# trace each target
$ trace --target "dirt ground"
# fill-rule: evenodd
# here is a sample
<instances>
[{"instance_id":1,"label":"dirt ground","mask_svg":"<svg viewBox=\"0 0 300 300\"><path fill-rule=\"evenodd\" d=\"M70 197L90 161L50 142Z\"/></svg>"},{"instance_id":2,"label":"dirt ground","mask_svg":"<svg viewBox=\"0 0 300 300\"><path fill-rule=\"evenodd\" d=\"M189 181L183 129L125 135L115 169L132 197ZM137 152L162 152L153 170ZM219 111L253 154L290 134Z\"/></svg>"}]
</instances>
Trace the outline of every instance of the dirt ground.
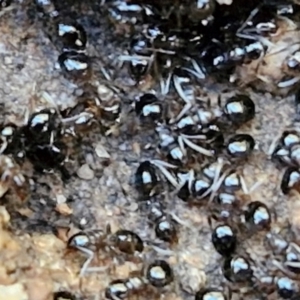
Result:
<instances>
[{"instance_id":1,"label":"dirt ground","mask_svg":"<svg viewBox=\"0 0 300 300\"><path fill-rule=\"evenodd\" d=\"M21 205L16 205L13 196L9 195L1 200L0 213L1 226L0 235L0 300L45 300L52 299L53 292L63 290L72 291L81 299L104 299L103 291L111 279L124 278L133 270L140 269L142 266L128 262L105 271L88 274L80 281L78 274L85 259L80 253L65 254L66 244L65 228L103 228L108 221L113 229L124 228L135 231L145 240L153 240L155 235L144 214L138 209L137 200L138 196L133 184L132 177L139 163L143 160L152 157L154 152L143 150L143 146L152 141L152 136L139 131L135 136L126 133L126 122L132 122L134 114L128 114L121 129L119 137L108 137L95 133L85 138L78 161L73 164L75 174L68 184L63 184L59 177L54 175L35 176L29 201ZM61 71L55 67L59 52L47 37L47 29L38 21L31 23L24 5L14 5L0 13L0 85L1 121L23 124L26 109L35 109L50 105L43 100L43 93L47 92L58 106L64 108L73 104L78 92L78 86L64 77ZM261 184L251 193L251 199L263 201L277 213L277 218L273 225L275 230L286 227L289 221L294 232L298 233L300 229L300 206L299 197L290 195L285 197L280 190L282 172L269 160L268 153L271 143L286 127L294 123L295 115L294 97L279 98L268 94L254 93L250 90L245 90L250 94L257 107L256 117L250 124L239 129L239 132L251 133L257 142L257 148L242 169L248 188L258 182ZM214 249L210 241L211 231L207 221L207 211L203 208L189 207L170 192L166 202L168 210L181 220L178 244L164 254L155 252L149 245L146 250L146 262L156 257L161 257L169 262L174 269L175 283L162 293L161 299L193 299L195 293L202 285L226 285L220 266L221 258ZM95 57L93 68L101 79L101 67L113 70L116 63L116 58L122 51L119 41L106 32L107 25L105 20L95 20L89 8L81 7L81 21L88 29L89 41L88 54ZM264 235L257 235L238 251L247 253L258 263L273 259L270 251L264 246ZM109 154L111 163L107 165L95 152L101 146ZM125 85L131 83L122 70L115 75L115 82ZM127 90L124 97L127 101L140 91L136 88ZM113 258L105 257L99 265L109 265ZM257 296L242 297L235 294L232 299L257 299ZM162 243L159 247L168 249L168 245ZM137 142L141 147L142 151L136 151ZM76 177L76 170L81 170Z\"/></svg>"}]
</instances>

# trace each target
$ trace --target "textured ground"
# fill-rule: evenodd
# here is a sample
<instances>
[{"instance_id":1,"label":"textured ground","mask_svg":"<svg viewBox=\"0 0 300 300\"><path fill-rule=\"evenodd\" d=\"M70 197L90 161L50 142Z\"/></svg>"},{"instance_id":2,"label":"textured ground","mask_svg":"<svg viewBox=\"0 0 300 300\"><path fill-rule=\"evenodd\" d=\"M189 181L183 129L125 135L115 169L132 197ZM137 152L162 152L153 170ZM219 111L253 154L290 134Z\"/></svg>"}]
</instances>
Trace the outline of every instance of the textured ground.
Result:
<instances>
[{"instance_id":1,"label":"textured ground","mask_svg":"<svg viewBox=\"0 0 300 300\"><path fill-rule=\"evenodd\" d=\"M58 177L49 175L36 179L33 195L26 204L15 206L13 196L1 200L0 217L2 228L0 232L0 300L41 300L52 299L52 292L60 290L72 290L84 299L103 299L102 292L110 279L126 277L129 271L141 267L128 262L111 271L87 275L80 284L78 273L85 258L76 252L65 256L66 238L64 228L71 226L86 228L102 228L108 220L114 228L124 228L133 230L146 240L153 239L154 233L137 206L137 194L132 184L132 176L139 162L151 155L146 151L136 151L137 143L142 147L149 141L141 132L134 137L124 133L127 126L123 126L119 137L104 137L99 134L91 134L82 146L80 163L73 166L74 170L86 165L67 185L63 185ZM73 102L78 91L76 85L67 80L55 66L58 52L46 36L45 31L39 23L30 23L24 8L14 6L0 14L0 87L1 119L23 124L25 109L33 110L42 106L49 106L42 97L44 92L49 93L57 106L66 107ZM247 91L251 93L257 107L257 113L254 121L249 126L239 129L240 132L250 132L258 143L254 154L245 164L242 170L249 187L258 182L259 186L251 195L252 199L264 202L274 209L278 214L275 227L281 228L286 227L288 218L295 232L300 231L300 221L298 216L300 212L299 196L283 196L279 188L281 173L269 159L267 153L271 143L285 127L293 123L295 112L293 98L277 98L268 94L257 94ZM168 260L174 268L176 282L164 294L164 299L193 299L193 294L205 281L209 284L223 282L219 266L221 258L214 250L210 241L210 230L205 209L187 207L184 203L169 193L167 200L168 210L176 215L183 223L180 227L179 242L168 255L157 254L149 248L147 257L160 256ZM101 75L100 67L113 68L116 55L122 51L116 47L117 41L106 33L104 21L92 23L92 15L88 14L81 21L85 24L94 26L88 31L91 42L88 49L90 55L97 56L93 67ZM241 248L240 253L247 251L255 260L265 261L267 253L263 245L263 236L258 235L250 242L251 246ZM101 146L108 151L111 163L107 165L96 153L95 149ZM176 295L176 291L179 286L190 293ZM125 100L130 98L136 91L127 89ZM116 81L125 85L127 80L119 75ZM53 230L59 230L59 238L52 234ZM130 115L125 118L128 122L134 117ZM103 264L111 260L108 256Z\"/></svg>"}]
</instances>

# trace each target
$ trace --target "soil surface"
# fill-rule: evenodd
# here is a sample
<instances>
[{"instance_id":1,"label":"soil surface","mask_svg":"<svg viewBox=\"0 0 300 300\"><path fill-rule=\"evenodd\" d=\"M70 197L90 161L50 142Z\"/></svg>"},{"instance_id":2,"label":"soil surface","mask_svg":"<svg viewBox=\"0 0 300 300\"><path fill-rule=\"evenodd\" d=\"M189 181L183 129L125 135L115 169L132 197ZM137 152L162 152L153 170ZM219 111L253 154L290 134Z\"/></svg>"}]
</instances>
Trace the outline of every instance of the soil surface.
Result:
<instances>
[{"instance_id":1,"label":"soil surface","mask_svg":"<svg viewBox=\"0 0 300 300\"><path fill-rule=\"evenodd\" d=\"M78 148L77 158L68 163L74 176L65 184L58 174L35 175L30 166L23 172L32 178L29 198L23 203L19 203L12 191L0 200L0 300L44 300L53 299L53 292L66 290L75 293L79 299L104 299L103 291L112 279L126 278L131 271L138 270L155 258L166 259L174 269L175 283L160 292L160 297L141 295L138 299L192 299L201 286L228 285L222 274L221 266L222 258L214 249L211 242L211 229L208 223L206 207L189 207L173 193L169 185L165 183L165 201L168 212L173 214L179 222L179 243L171 247L166 243L155 241L155 233L144 212L139 209L137 193L133 183L133 175L140 162L157 156L154 150L143 150L146 145L154 142L153 130L138 129L132 134L129 129L137 120L128 103L143 89L147 89L147 85L135 88L125 69L119 66L118 56L123 53L126 45L120 37L115 36L106 20L97 16L88 4L73 8L77 18L87 30L89 40L88 53L93 59L94 78L104 81L103 68L111 74L113 85L124 88L121 95L124 106L120 129L114 135L106 136L96 131L87 134ZM81 86L66 78L56 64L59 53L48 37L48 28L39 20L33 20L28 12L27 3L11 5L0 13L0 89L1 121L24 125L26 114L43 107L54 107L65 108L72 105L80 92ZM288 126L295 125L295 106L293 97L279 98L267 93L255 93L245 88L255 103L257 111L255 119L237 131L252 134L257 144L254 154L240 168L249 189L251 199L261 201L268 205L276 215L273 224L273 231L279 231L287 227L297 234L300 229L300 204L298 195L283 195L280 189L282 171L270 160L268 152L273 141ZM157 244L161 251L153 249L150 242L146 247L143 263L126 262L120 263L114 257L102 253L98 262L92 262L93 267L107 267L88 273L80 280L79 273L86 257L78 252L66 253L66 243L71 229L71 233L79 229L104 228L109 221L113 231L123 228L136 232L143 239ZM270 272L268 267L275 258L265 242L265 233L260 233L241 244L238 251L251 257L255 263L256 272L261 276ZM234 292L233 299L258 299L258 295L242 296ZM171 90L165 99L176 99L177 95ZM210 92L217 93L223 89L215 86ZM200 82L199 91L206 84ZM44 95L50 95L52 102ZM224 92L221 97L227 98Z\"/></svg>"}]
</instances>

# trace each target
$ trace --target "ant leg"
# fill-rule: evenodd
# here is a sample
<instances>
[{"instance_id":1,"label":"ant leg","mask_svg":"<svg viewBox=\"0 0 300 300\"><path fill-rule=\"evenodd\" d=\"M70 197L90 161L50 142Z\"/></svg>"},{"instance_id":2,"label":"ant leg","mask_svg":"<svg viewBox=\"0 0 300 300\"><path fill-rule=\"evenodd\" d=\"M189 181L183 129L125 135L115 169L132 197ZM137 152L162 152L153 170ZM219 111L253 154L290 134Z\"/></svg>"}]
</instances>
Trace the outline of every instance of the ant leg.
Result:
<instances>
[{"instance_id":1,"label":"ant leg","mask_svg":"<svg viewBox=\"0 0 300 300\"><path fill-rule=\"evenodd\" d=\"M191 99L191 97L187 96L182 88L181 84L177 76L175 75L173 75L173 82L176 90L179 95L186 104L191 108L192 106L193 99ZM194 95L192 96L194 99Z\"/></svg>"},{"instance_id":2,"label":"ant leg","mask_svg":"<svg viewBox=\"0 0 300 300\"><path fill-rule=\"evenodd\" d=\"M79 250L88 256L87 260L85 262L81 268L80 273L80 277L83 277L87 270L87 269L94 257L94 253L93 251L83 247L77 247L78 251Z\"/></svg>"},{"instance_id":3,"label":"ant leg","mask_svg":"<svg viewBox=\"0 0 300 300\"><path fill-rule=\"evenodd\" d=\"M284 266L297 269L300 269L300 262L284 262Z\"/></svg>"},{"instance_id":4,"label":"ant leg","mask_svg":"<svg viewBox=\"0 0 300 300\"><path fill-rule=\"evenodd\" d=\"M155 165L161 172L166 178L175 188L178 187L178 183L179 184L176 179L176 178L164 167L169 165L168 163L167 165L160 161L156 160L152 160L151 163ZM172 166L175 167L177 166Z\"/></svg>"},{"instance_id":5,"label":"ant leg","mask_svg":"<svg viewBox=\"0 0 300 300\"><path fill-rule=\"evenodd\" d=\"M192 58L191 62L196 72L196 77L200 79L205 79L206 76L205 75L203 71L196 61L193 59Z\"/></svg>"},{"instance_id":6,"label":"ant leg","mask_svg":"<svg viewBox=\"0 0 300 300\"><path fill-rule=\"evenodd\" d=\"M231 300L232 298L232 292L231 288L227 285L224 289L225 290L225 294L226 294L228 300Z\"/></svg>"},{"instance_id":7,"label":"ant leg","mask_svg":"<svg viewBox=\"0 0 300 300\"><path fill-rule=\"evenodd\" d=\"M128 260L136 264L140 264L139 263L143 262L143 258L142 255L138 255L136 254L128 258Z\"/></svg>"},{"instance_id":8,"label":"ant leg","mask_svg":"<svg viewBox=\"0 0 300 300\"><path fill-rule=\"evenodd\" d=\"M250 194L254 191L258 189L264 182L265 181L260 180L262 181L258 181L253 184L250 188L249 190L249 194Z\"/></svg>"},{"instance_id":9,"label":"ant leg","mask_svg":"<svg viewBox=\"0 0 300 300\"><path fill-rule=\"evenodd\" d=\"M238 174L239 178L242 191L245 195L249 195L249 193L250 193L247 185L243 175L240 174L239 176Z\"/></svg>"},{"instance_id":10,"label":"ant leg","mask_svg":"<svg viewBox=\"0 0 300 300\"><path fill-rule=\"evenodd\" d=\"M190 102L186 103L180 112L176 117L176 118L170 120L169 122L170 124L174 124L175 122L180 120L192 107L192 103L188 103Z\"/></svg>"},{"instance_id":11,"label":"ant leg","mask_svg":"<svg viewBox=\"0 0 300 300\"><path fill-rule=\"evenodd\" d=\"M218 96L217 100L218 98L217 102L219 107L222 108L222 102L221 95L218 95Z\"/></svg>"},{"instance_id":12,"label":"ant leg","mask_svg":"<svg viewBox=\"0 0 300 300\"><path fill-rule=\"evenodd\" d=\"M164 81L162 77L160 80L161 94L163 95L167 95L170 89L171 78L172 76L173 75L169 74L165 82Z\"/></svg>"},{"instance_id":13,"label":"ant leg","mask_svg":"<svg viewBox=\"0 0 300 300\"><path fill-rule=\"evenodd\" d=\"M112 299L113 300L122 300L122 299L114 295L111 295Z\"/></svg>"},{"instance_id":14,"label":"ant leg","mask_svg":"<svg viewBox=\"0 0 300 300\"><path fill-rule=\"evenodd\" d=\"M230 172L229 170L224 172L225 173L221 175L221 168L220 171L218 171L213 183L210 189L211 189L211 195L210 193L209 203L211 203L214 199L217 193L224 181L226 177ZM204 197L204 194L201 196ZM205 191L208 192L209 190ZM216 179L218 180L215 180Z\"/></svg>"},{"instance_id":15,"label":"ant leg","mask_svg":"<svg viewBox=\"0 0 300 300\"><path fill-rule=\"evenodd\" d=\"M226 177L230 172L230 170L225 171L221 176L221 172L224 165L224 162L221 160L219 163L217 168L215 172L213 182L211 186L200 198L201 199L205 198L206 197L210 194L211 194L209 201L210 204L212 202L215 195L221 186Z\"/></svg>"},{"instance_id":16,"label":"ant leg","mask_svg":"<svg viewBox=\"0 0 300 300\"><path fill-rule=\"evenodd\" d=\"M112 232L110 223L107 223L106 226L106 230L105 228L106 235L110 235Z\"/></svg>"},{"instance_id":17,"label":"ant leg","mask_svg":"<svg viewBox=\"0 0 300 300\"><path fill-rule=\"evenodd\" d=\"M199 146L192 142L187 138L186 137L182 137L182 141L189 147L195 151L206 156L212 157L214 155L213 151L211 151Z\"/></svg>"},{"instance_id":18,"label":"ant leg","mask_svg":"<svg viewBox=\"0 0 300 300\"><path fill-rule=\"evenodd\" d=\"M154 165L158 167L161 166L168 168L175 169L179 168L178 167L178 166L168 163L167 162L155 159L150 161L150 162Z\"/></svg>"},{"instance_id":19,"label":"ant leg","mask_svg":"<svg viewBox=\"0 0 300 300\"><path fill-rule=\"evenodd\" d=\"M293 247L300 255L300 249L299 245L296 244L292 242L290 243L290 247Z\"/></svg>"},{"instance_id":20,"label":"ant leg","mask_svg":"<svg viewBox=\"0 0 300 300\"><path fill-rule=\"evenodd\" d=\"M83 277L88 269L88 267L90 264L93 258L93 255L89 257L85 262L82 267L80 271L80 277Z\"/></svg>"},{"instance_id":21,"label":"ant leg","mask_svg":"<svg viewBox=\"0 0 300 300\"><path fill-rule=\"evenodd\" d=\"M189 172L188 185L188 189L190 193L192 190L192 186L195 179L195 173L194 169L191 169Z\"/></svg>"},{"instance_id":22,"label":"ant leg","mask_svg":"<svg viewBox=\"0 0 300 300\"><path fill-rule=\"evenodd\" d=\"M295 277L291 275L291 272L290 272L284 268L282 264L278 261L276 260L272 260L272 264L285 274L285 275L293 278Z\"/></svg>"},{"instance_id":23,"label":"ant leg","mask_svg":"<svg viewBox=\"0 0 300 300\"><path fill-rule=\"evenodd\" d=\"M7 148L8 144L7 142L4 142L1 147L0 152L1 155L5 150Z\"/></svg>"},{"instance_id":24,"label":"ant leg","mask_svg":"<svg viewBox=\"0 0 300 300\"><path fill-rule=\"evenodd\" d=\"M286 267L294 268L295 269L299 269L300 271L300 262L298 261L285 261L283 265ZM300 247L296 244L292 242L291 242L287 250L288 253L291 247L293 249L299 254L300 254Z\"/></svg>"},{"instance_id":25,"label":"ant leg","mask_svg":"<svg viewBox=\"0 0 300 300\"><path fill-rule=\"evenodd\" d=\"M150 245L153 250L160 255L165 256L169 256L174 255L174 251L173 250L165 249L162 248L157 245L153 244L151 245Z\"/></svg>"},{"instance_id":26,"label":"ant leg","mask_svg":"<svg viewBox=\"0 0 300 300\"><path fill-rule=\"evenodd\" d=\"M97 248L93 254L93 256L90 261L94 258L94 264L98 266L95 267L88 267L88 266L90 262L85 262L86 266L86 271L84 272L95 273L100 273L105 271L110 267L108 266L99 266L100 265L99 256L99 249Z\"/></svg>"},{"instance_id":27,"label":"ant leg","mask_svg":"<svg viewBox=\"0 0 300 300\"><path fill-rule=\"evenodd\" d=\"M208 223L211 230L213 230L213 216L210 214L207 218Z\"/></svg>"},{"instance_id":28,"label":"ant leg","mask_svg":"<svg viewBox=\"0 0 300 300\"><path fill-rule=\"evenodd\" d=\"M105 271L110 267L108 266L103 266L101 267L94 267L86 268L85 272L88 273L86 272L91 273L100 273Z\"/></svg>"},{"instance_id":29,"label":"ant leg","mask_svg":"<svg viewBox=\"0 0 300 300\"><path fill-rule=\"evenodd\" d=\"M184 144L183 139L180 135L178 138L178 143L180 148L183 153L184 156L188 155L187 154Z\"/></svg>"},{"instance_id":30,"label":"ant leg","mask_svg":"<svg viewBox=\"0 0 300 300\"><path fill-rule=\"evenodd\" d=\"M112 293L109 293L109 298L108 298L105 296L106 292L106 288L105 290L101 292L101 296L103 296L99 299L105 299L118 300L122 300L121 298L117 296Z\"/></svg>"}]
</instances>

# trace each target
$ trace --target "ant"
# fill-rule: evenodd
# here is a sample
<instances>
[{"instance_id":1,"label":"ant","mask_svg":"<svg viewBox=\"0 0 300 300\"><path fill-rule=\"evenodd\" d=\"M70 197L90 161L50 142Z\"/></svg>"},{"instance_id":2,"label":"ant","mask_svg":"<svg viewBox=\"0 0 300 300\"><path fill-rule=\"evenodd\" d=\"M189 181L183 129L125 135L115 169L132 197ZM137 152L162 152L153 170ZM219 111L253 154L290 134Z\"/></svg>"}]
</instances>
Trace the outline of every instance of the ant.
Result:
<instances>
[{"instance_id":1,"label":"ant","mask_svg":"<svg viewBox=\"0 0 300 300\"><path fill-rule=\"evenodd\" d=\"M173 271L170 265L165 260L161 260L157 259L148 265L146 269L143 268L138 274L132 273L128 278L124 279L119 279L111 281L105 291L105 295L106 299L115 300L119 300L127 298L133 295L137 295L147 293L154 288L161 289L167 286L174 281L174 276Z\"/></svg>"},{"instance_id":2,"label":"ant","mask_svg":"<svg viewBox=\"0 0 300 300\"><path fill-rule=\"evenodd\" d=\"M81 269L80 274L80 278L84 275L88 268L95 255L99 250L103 250L107 252L111 252L116 255L123 254L131 256L143 252L144 248L144 244L140 237L135 233L131 231L122 229L119 230L114 233L111 232L111 228L109 223L104 230L100 229L93 229L79 232L71 236L68 241L67 246L69 249L73 249L78 250L88 256L88 257Z\"/></svg>"}]
</instances>

